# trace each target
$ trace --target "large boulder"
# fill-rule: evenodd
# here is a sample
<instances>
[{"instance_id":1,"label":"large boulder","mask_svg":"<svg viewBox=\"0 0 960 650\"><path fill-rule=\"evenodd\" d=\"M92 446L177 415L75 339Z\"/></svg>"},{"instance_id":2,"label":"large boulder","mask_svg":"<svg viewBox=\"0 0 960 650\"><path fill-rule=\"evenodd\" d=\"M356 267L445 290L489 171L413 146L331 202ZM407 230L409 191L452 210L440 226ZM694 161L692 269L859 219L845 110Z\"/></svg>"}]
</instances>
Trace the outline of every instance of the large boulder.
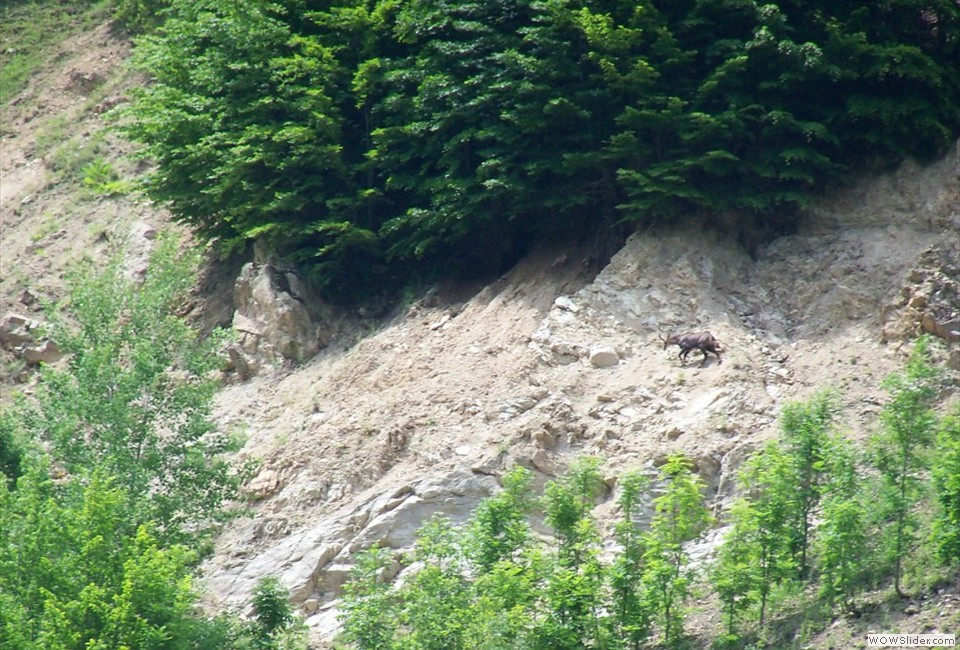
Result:
<instances>
[{"instance_id":1,"label":"large boulder","mask_svg":"<svg viewBox=\"0 0 960 650\"><path fill-rule=\"evenodd\" d=\"M11 312L4 316L0 322L0 345L8 349L14 349L21 346L34 343L36 340L34 332L41 325L38 321L16 313Z\"/></svg>"},{"instance_id":2,"label":"large boulder","mask_svg":"<svg viewBox=\"0 0 960 650\"><path fill-rule=\"evenodd\" d=\"M238 345L228 350L232 364L242 375L250 376L265 366L274 366L287 360L299 363L311 357L328 344L331 333L323 326L324 304L296 274L280 269L273 264L252 262L243 266L234 288L234 311L233 326L239 336Z\"/></svg>"}]
</instances>

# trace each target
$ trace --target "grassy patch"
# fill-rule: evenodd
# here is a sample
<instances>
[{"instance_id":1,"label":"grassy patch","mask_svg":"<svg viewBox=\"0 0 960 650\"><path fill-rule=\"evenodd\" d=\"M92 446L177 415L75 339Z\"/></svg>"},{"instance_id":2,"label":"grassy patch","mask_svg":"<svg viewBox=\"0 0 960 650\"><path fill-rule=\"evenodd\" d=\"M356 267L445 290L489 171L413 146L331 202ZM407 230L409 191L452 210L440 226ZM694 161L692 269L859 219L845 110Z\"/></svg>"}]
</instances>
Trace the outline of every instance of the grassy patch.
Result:
<instances>
[{"instance_id":1,"label":"grassy patch","mask_svg":"<svg viewBox=\"0 0 960 650\"><path fill-rule=\"evenodd\" d=\"M113 3L109 0L62 0L55 2L47 0L7 0L0 4L0 70L0 103L6 104L25 87L31 75L49 59L53 50L63 39L108 17Z\"/></svg>"},{"instance_id":2,"label":"grassy patch","mask_svg":"<svg viewBox=\"0 0 960 650\"><path fill-rule=\"evenodd\" d=\"M98 132L89 137L77 136L67 140L61 145L52 151L47 158L47 162L60 178L66 180L81 179L85 168L96 160L104 151L104 136L103 132Z\"/></svg>"},{"instance_id":3,"label":"grassy patch","mask_svg":"<svg viewBox=\"0 0 960 650\"><path fill-rule=\"evenodd\" d=\"M99 196L108 197L126 194L131 191L133 184L129 181L124 180L112 164L101 157L96 157L81 169L83 187L88 194L95 197Z\"/></svg>"}]
</instances>

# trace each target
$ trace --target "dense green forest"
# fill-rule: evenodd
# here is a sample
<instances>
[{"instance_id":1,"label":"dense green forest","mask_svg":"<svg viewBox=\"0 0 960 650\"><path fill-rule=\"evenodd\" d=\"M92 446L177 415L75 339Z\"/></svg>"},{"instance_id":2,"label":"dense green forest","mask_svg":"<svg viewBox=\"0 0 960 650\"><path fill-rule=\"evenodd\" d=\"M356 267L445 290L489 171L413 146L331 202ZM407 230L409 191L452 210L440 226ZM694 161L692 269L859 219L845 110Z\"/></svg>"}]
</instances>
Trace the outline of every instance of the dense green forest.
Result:
<instances>
[{"instance_id":1,"label":"dense green forest","mask_svg":"<svg viewBox=\"0 0 960 650\"><path fill-rule=\"evenodd\" d=\"M549 0L455 1L446 0L310 1L121 0L119 18L132 29L146 32L137 40L136 63L151 79L127 111L126 131L157 166L147 181L151 195L227 252L259 239L312 270L314 279L334 299L389 290L421 277L502 270L534 241L564 236L586 237L690 215L707 222L718 215L748 242L791 229L812 196L861 168L894 164L908 155L929 160L960 135L960 7L952 0L895 0L879 3L822 2Z\"/></svg>"}]
</instances>

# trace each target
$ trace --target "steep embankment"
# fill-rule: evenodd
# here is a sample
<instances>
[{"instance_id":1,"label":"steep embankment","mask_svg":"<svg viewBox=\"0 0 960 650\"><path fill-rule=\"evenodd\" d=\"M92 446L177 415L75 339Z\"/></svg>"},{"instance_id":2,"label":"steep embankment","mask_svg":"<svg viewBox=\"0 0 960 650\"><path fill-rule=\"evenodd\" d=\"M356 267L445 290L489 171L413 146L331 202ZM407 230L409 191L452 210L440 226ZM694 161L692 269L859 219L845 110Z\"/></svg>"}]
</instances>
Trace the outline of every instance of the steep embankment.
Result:
<instances>
[{"instance_id":1,"label":"steep embankment","mask_svg":"<svg viewBox=\"0 0 960 650\"><path fill-rule=\"evenodd\" d=\"M125 102L130 87L143 81L124 67L130 51L129 43L115 35L107 23L71 36L53 47L48 61L34 73L26 89L3 107L0 146L0 224L3 245L0 260L0 306L4 312L32 306L21 301L25 289L47 299L58 297L58 277L69 262L86 254L96 259L110 239L124 238L138 219L159 226L167 217L136 194L113 193L121 184L106 189L104 181L134 178L139 164L130 155L132 148L111 131L108 110Z\"/></svg>"},{"instance_id":2,"label":"steep embankment","mask_svg":"<svg viewBox=\"0 0 960 650\"><path fill-rule=\"evenodd\" d=\"M249 439L241 457L261 460L259 475L248 485L252 513L227 528L205 570L211 608L245 603L260 576L280 575L318 637L330 637L336 626L336 597L356 551L376 542L398 551L411 544L416 528L436 512L462 520L496 485L501 471L517 462L533 467L544 481L578 454L603 456L612 491L601 512L610 512L617 477L624 469L653 466L670 451L681 450L693 457L717 504L730 494L734 470L761 441L776 434L779 407L827 385L841 389L849 436L865 437L882 403L878 380L901 365L913 335L923 328L946 335L960 320L960 186L957 151L926 169L910 164L823 200L796 235L774 241L752 258L722 236L694 231L634 234L606 267L597 269L589 251L540 250L490 286L477 290L462 287L432 292L383 323L354 318L331 329L327 347L302 364L230 384L219 397L218 420L221 428ZM121 67L128 48L103 26L71 38L4 113L0 170L0 306L3 311L37 311L40 298L60 298L61 275L68 262L84 255L99 260L111 246L123 244L131 258L142 258L152 229L166 224L167 216L134 195L106 196L83 189L84 166L99 157L123 175L134 171L125 146L105 130L105 109L121 101L133 78ZM684 329L710 329L727 349L722 363L679 365L675 349L664 353L657 334ZM956 589L909 614L944 630L956 630L960 620ZM4 351L3 386L22 374L23 362ZM222 300L207 313L231 321L233 305ZM710 621L700 621L702 635L710 635ZM897 629L919 629L913 618Z\"/></svg>"},{"instance_id":3,"label":"steep embankment","mask_svg":"<svg viewBox=\"0 0 960 650\"><path fill-rule=\"evenodd\" d=\"M242 603L259 577L279 573L317 633L328 637L335 627L336 597L356 552L375 543L398 551L411 545L417 527L435 513L461 520L496 486L500 473L517 462L536 469L542 480L555 475L577 454L604 457L611 487L623 469L653 466L668 453L681 450L693 458L717 505L731 494L733 472L761 441L776 434L779 407L829 385L841 389L848 434L861 439L875 422L881 404L880 379L901 366L909 345L903 342L922 329L956 329L960 323L957 154L924 169L911 165L823 200L797 234L771 242L753 259L727 239L701 232L636 233L596 276L584 252L540 251L473 296L458 301L434 292L363 337L340 339L300 368L229 387L221 396L219 417L223 426L250 436L244 456L262 460L262 470L249 486L254 513L230 527L206 570L212 605ZM663 352L658 333L709 328L725 345L724 363L679 365L674 351Z\"/></svg>"}]
</instances>

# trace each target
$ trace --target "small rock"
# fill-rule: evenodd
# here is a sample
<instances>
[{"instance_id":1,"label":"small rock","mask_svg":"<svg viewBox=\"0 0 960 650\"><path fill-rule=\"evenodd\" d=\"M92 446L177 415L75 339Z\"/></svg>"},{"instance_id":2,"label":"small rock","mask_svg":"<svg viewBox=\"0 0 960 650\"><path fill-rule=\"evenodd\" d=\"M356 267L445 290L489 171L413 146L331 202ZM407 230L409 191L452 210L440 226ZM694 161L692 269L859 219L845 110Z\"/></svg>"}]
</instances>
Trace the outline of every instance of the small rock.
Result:
<instances>
[{"instance_id":1,"label":"small rock","mask_svg":"<svg viewBox=\"0 0 960 650\"><path fill-rule=\"evenodd\" d=\"M30 289L25 289L21 294L20 299L20 303L28 307L33 307L37 306L39 302L39 298L37 294Z\"/></svg>"},{"instance_id":2,"label":"small rock","mask_svg":"<svg viewBox=\"0 0 960 650\"><path fill-rule=\"evenodd\" d=\"M450 320L450 314L444 314L440 319L429 326L429 330L436 331L444 327Z\"/></svg>"},{"instance_id":3,"label":"small rock","mask_svg":"<svg viewBox=\"0 0 960 650\"><path fill-rule=\"evenodd\" d=\"M575 313L579 312L580 308L574 303L572 299L567 296L560 296L554 300L554 304L556 307Z\"/></svg>"},{"instance_id":4,"label":"small rock","mask_svg":"<svg viewBox=\"0 0 960 650\"><path fill-rule=\"evenodd\" d=\"M64 354L57 344L49 340L45 340L42 344L25 347L22 354L25 361L31 364L41 364L39 363L50 364L56 362L63 358Z\"/></svg>"},{"instance_id":5,"label":"small rock","mask_svg":"<svg viewBox=\"0 0 960 650\"><path fill-rule=\"evenodd\" d=\"M576 346L568 343L559 342L551 345L550 349L556 362L564 365L576 362L580 358L580 353Z\"/></svg>"},{"instance_id":6,"label":"small rock","mask_svg":"<svg viewBox=\"0 0 960 650\"><path fill-rule=\"evenodd\" d=\"M343 586L349 579L353 564L335 563L326 567L322 574L322 579L318 581L317 587L325 593L333 595L339 595ZM304 604L306 607L306 600Z\"/></svg>"},{"instance_id":7,"label":"small rock","mask_svg":"<svg viewBox=\"0 0 960 650\"><path fill-rule=\"evenodd\" d=\"M540 429L534 433L532 437L535 443L540 447L544 449L553 449L556 445L558 441L556 436L543 429Z\"/></svg>"},{"instance_id":8,"label":"small rock","mask_svg":"<svg viewBox=\"0 0 960 650\"><path fill-rule=\"evenodd\" d=\"M263 499L276 492L279 488L281 483L279 474L275 470L269 469L264 469L245 486L244 491L250 497L257 500Z\"/></svg>"},{"instance_id":9,"label":"small rock","mask_svg":"<svg viewBox=\"0 0 960 650\"><path fill-rule=\"evenodd\" d=\"M558 473L558 469L555 463L544 450L540 449L535 452L531 458L531 463L536 469L549 476L556 476Z\"/></svg>"},{"instance_id":10,"label":"small rock","mask_svg":"<svg viewBox=\"0 0 960 650\"><path fill-rule=\"evenodd\" d=\"M263 336L263 327L255 320L237 311L234 316L232 326L237 331L252 334L256 336Z\"/></svg>"},{"instance_id":11,"label":"small rock","mask_svg":"<svg viewBox=\"0 0 960 650\"><path fill-rule=\"evenodd\" d=\"M618 364L620 358L617 352L611 348L600 348L591 352L590 358L590 362L593 367L600 368L606 368L614 366Z\"/></svg>"}]
</instances>

